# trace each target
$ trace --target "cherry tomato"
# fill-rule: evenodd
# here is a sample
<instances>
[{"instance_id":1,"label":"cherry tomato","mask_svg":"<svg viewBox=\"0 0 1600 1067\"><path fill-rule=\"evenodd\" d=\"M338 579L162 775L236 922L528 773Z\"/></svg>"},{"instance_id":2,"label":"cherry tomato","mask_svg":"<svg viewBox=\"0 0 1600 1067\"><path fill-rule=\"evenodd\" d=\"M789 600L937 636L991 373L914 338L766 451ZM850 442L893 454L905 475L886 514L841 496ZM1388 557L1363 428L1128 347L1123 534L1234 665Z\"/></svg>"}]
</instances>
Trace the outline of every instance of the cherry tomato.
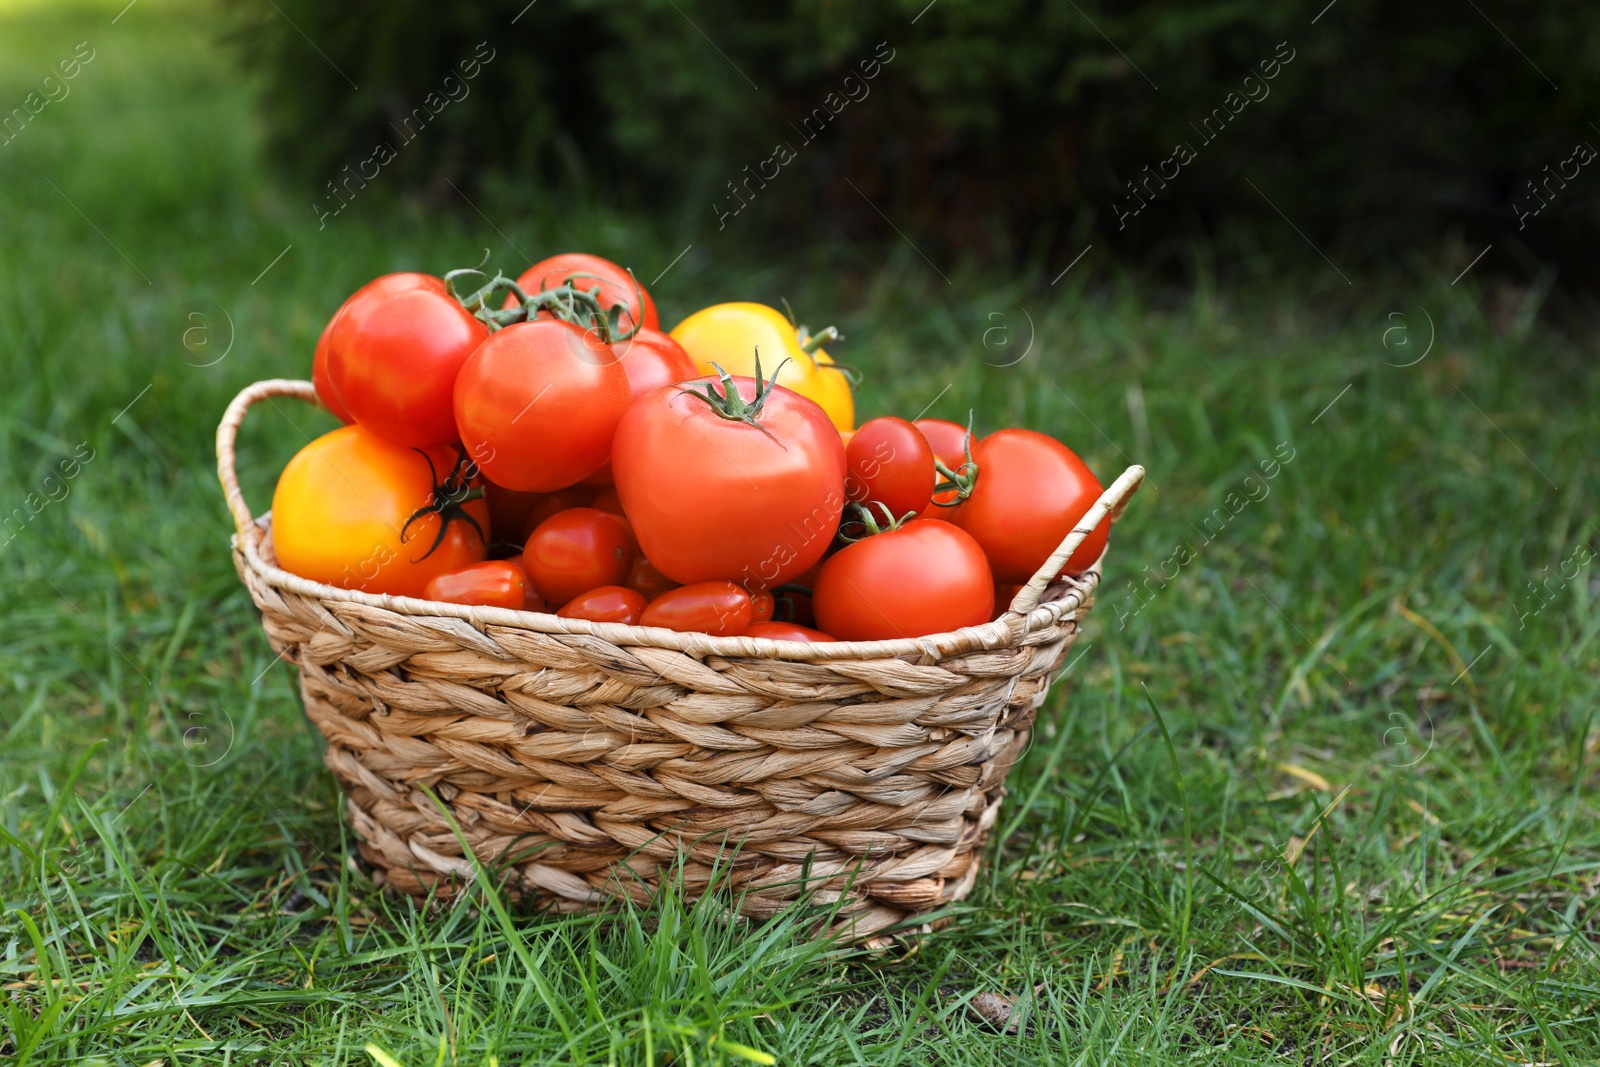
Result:
<instances>
[{"instance_id":1,"label":"cherry tomato","mask_svg":"<svg viewBox=\"0 0 1600 1067\"><path fill-rule=\"evenodd\" d=\"M752 614L753 624L769 622L773 619L775 608L775 599L773 593L764 589L751 590Z\"/></svg>"},{"instance_id":2,"label":"cherry tomato","mask_svg":"<svg viewBox=\"0 0 1600 1067\"><path fill-rule=\"evenodd\" d=\"M628 378L632 396L636 399L657 388L694 378L698 373L694 363L680 345L668 335L649 328L641 328L635 336L618 342L613 346ZM609 463L583 480L588 484L611 486L615 480Z\"/></svg>"},{"instance_id":3,"label":"cherry tomato","mask_svg":"<svg viewBox=\"0 0 1600 1067\"><path fill-rule=\"evenodd\" d=\"M753 376L758 352L764 374L775 375L778 383L818 403L839 431L854 427L854 408L849 380L822 348L805 351L797 328L778 310L758 303L736 302L715 305L692 314L671 331L671 336L680 343L694 361L700 374L716 374L718 366L734 376Z\"/></svg>"},{"instance_id":4,"label":"cherry tomato","mask_svg":"<svg viewBox=\"0 0 1600 1067\"><path fill-rule=\"evenodd\" d=\"M631 557L631 537L615 517L595 509L579 507L560 512L539 524L528 539L523 556L526 569L540 595L551 604L564 604L585 591L606 585L619 585L628 573Z\"/></svg>"},{"instance_id":5,"label":"cherry tomato","mask_svg":"<svg viewBox=\"0 0 1600 1067\"><path fill-rule=\"evenodd\" d=\"M340 314L329 339L327 363L331 389L356 421L384 438L413 448L457 441L451 393L462 365L488 335L487 328L449 294L442 279L428 278L404 289L386 285L356 296Z\"/></svg>"},{"instance_id":6,"label":"cherry tomato","mask_svg":"<svg viewBox=\"0 0 1600 1067\"><path fill-rule=\"evenodd\" d=\"M844 641L866 641L916 637L947 632L991 621L995 585L981 547L970 535L947 522L925 518L868 537L843 548L824 563L813 594L818 627Z\"/></svg>"},{"instance_id":7,"label":"cherry tomato","mask_svg":"<svg viewBox=\"0 0 1600 1067\"><path fill-rule=\"evenodd\" d=\"M548 603L538 593L528 575L526 564L523 554L519 553L506 561L516 566L522 571L525 581L525 596L521 610L544 613L550 611Z\"/></svg>"},{"instance_id":8,"label":"cherry tomato","mask_svg":"<svg viewBox=\"0 0 1600 1067\"><path fill-rule=\"evenodd\" d=\"M628 270L602 257L583 253L566 253L549 257L535 264L517 278L518 285L531 296L543 289L556 288L570 281L574 287L587 292L599 287L601 304L608 312L618 304L625 309L618 324L618 333L629 333L637 326L659 331L660 325L654 301ZM511 307L516 301L508 296L505 306Z\"/></svg>"},{"instance_id":9,"label":"cherry tomato","mask_svg":"<svg viewBox=\"0 0 1600 1067\"><path fill-rule=\"evenodd\" d=\"M498 607L516 610L524 609L528 584L526 576L520 567L506 561L484 561L438 575L429 580L424 589L424 597L429 600L460 604Z\"/></svg>"},{"instance_id":10,"label":"cherry tomato","mask_svg":"<svg viewBox=\"0 0 1600 1067\"><path fill-rule=\"evenodd\" d=\"M319 401L331 412L347 424L355 420L333 388L327 364L336 329L347 309L373 303L386 296L416 288L426 288L438 279L426 274L405 272L384 275L365 284L341 304L325 327L314 352L312 379ZM339 340L342 345L348 335L347 331Z\"/></svg>"},{"instance_id":11,"label":"cherry tomato","mask_svg":"<svg viewBox=\"0 0 1600 1067\"><path fill-rule=\"evenodd\" d=\"M730 578L755 589L781 584L819 560L834 537L844 502L844 450L837 432L819 407L796 393L746 378L729 378L720 384L701 378L654 391L633 403L616 430L613 462L619 496L643 551L661 573L681 583Z\"/></svg>"},{"instance_id":12,"label":"cherry tomato","mask_svg":"<svg viewBox=\"0 0 1600 1067\"><path fill-rule=\"evenodd\" d=\"M677 587L679 583L673 581L660 573L648 559L639 554L633 561L625 584L644 595L647 600L652 600L669 590Z\"/></svg>"},{"instance_id":13,"label":"cherry tomato","mask_svg":"<svg viewBox=\"0 0 1600 1067\"><path fill-rule=\"evenodd\" d=\"M593 333L568 322L544 319L513 324L490 335L466 361L454 385L454 418L470 455L488 479L509 489L547 491L569 486L600 468L609 458L613 433L632 400L627 377L610 346Z\"/></svg>"},{"instance_id":14,"label":"cherry tomato","mask_svg":"<svg viewBox=\"0 0 1600 1067\"><path fill-rule=\"evenodd\" d=\"M768 621L754 623L744 632L744 636L765 638L774 640L808 642L813 643L836 642L836 638L817 630L787 622Z\"/></svg>"},{"instance_id":15,"label":"cherry tomato","mask_svg":"<svg viewBox=\"0 0 1600 1067\"><path fill-rule=\"evenodd\" d=\"M919 419L912 422L928 442L936 459L953 472L959 472L967 461L966 442L969 433L966 428L948 420L936 419ZM950 489L933 495L933 502L946 507L952 504L958 499L958 490ZM979 440L973 436L971 444L975 448ZM942 476L935 474L935 483L943 480Z\"/></svg>"},{"instance_id":16,"label":"cherry tomato","mask_svg":"<svg viewBox=\"0 0 1600 1067\"><path fill-rule=\"evenodd\" d=\"M998 583L1027 583L1104 491L1099 481L1078 456L1060 442L1037 432L1012 428L992 433L973 446L976 475L971 495L957 507L944 511L944 517L969 532L983 548ZM1068 560L1063 574L1080 574L1097 560L1107 544L1110 523L1104 519Z\"/></svg>"},{"instance_id":17,"label":"cherry tomato","mask_svg":"<svg viewBox=\"0 0 1600 1067\"><path fill-rule=\"evenodd\" d=\"M750 595L745 589L730 581L704 581L685 585L662 594L647 605L640 620L641 625L662 627L681 632L699 632L714 636L729 636L741 633L752 624L752 604Z\"/></svg>"},{"instance_id":18,"label":"cherry tomato","mask_svg":"<svg viewBox=\"0 0 1600 1067\"><path fill-rule=\"evenodd\" d=\"M625 513L622 507L620 500L614 488L607 487L595 494L589 506L619 517L624 517Z\"/></svg>"},{"instance_id":19,"label":"cherry tomato","mask_svg":"<svg viewBox=\"0 0 1600 1067\"><path fill-rule=\"evenodd\" d=\"M647 603L646 597L636 590L618 585L606 585L582 593L562 606L556 614L564 618L583 619L596 622L611 622L638 625Z\"/></svg>"},{"instance_id":20,"label":"cherry tomato","mask_svg":"<svg viewBox=\"0 0 1600 1067\"><path fill-rule=\"evenodd\" d=\"M363 427L354 425L337 429L313 441L292 458L280 476L273 496L272 533L275 556L283 569L313 581L371 593L421 597L430 578L485 559L491 526L487 502L477 498L450 509L446 520L437 512L418 515L420 509L448 504L440 497L462 498L468 488L457 479L447 486L457 458L443 446L417 451L385 440Z\"/></svg>"},{"instance_id":21,"label":"cherry tomato","mask_svg":"<svg viewBox=\"0 0 1600 1067\"><path fill-rule=\"evenodd\" d=\"M846 495L853 502L883 504L896 519L920 515L928 509L935 480L933 452L924 436L908 421L893 417L879 417L864 423L854 434L846 449L847 468Z\"/></svg>"},{"instance_id":22,"label":"cherry tomato","mask_svg":"<svg viewBox=\"0 0 1600 1067\"><path fill-rule=\"evenodd\" d=\"M539 494L531 494L536 500L529 512L520 531L519 540L524 543L528 536L540 523L559 512L573 508L591 506L596 493L591 487L575 485L554 492Z\"/></svg>"}]
</instances>

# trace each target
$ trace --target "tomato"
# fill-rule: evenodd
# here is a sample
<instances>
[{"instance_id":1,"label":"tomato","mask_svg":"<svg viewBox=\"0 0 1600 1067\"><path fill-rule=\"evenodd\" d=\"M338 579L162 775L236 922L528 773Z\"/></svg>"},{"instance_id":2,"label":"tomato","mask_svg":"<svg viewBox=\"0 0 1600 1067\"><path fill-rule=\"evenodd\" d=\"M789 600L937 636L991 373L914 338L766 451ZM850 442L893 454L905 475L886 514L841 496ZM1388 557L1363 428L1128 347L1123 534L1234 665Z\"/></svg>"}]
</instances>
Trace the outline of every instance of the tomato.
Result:
<instances>
[{"instance_id":1,"label":"tomato","mask_svg":"<svg viewBox=\"0 0 1600 1067\"><path fill-rule=\"evenodd\" d=\"M810 626L815 623L815 617L812 597L808 589L802 590L792 585L786 585L775 590L774 621L784 622L804 626Z\"/></svg>"},{"instance_id":2,"label":"tomato","mask_svg":"<svg viewBox=\"0 0 1600 1067\"><path fill-rule=\"evenodd\" d=\"M530 523L531 516L544 498L542 494L515 491L505 489L491 482L483 485L497 539L500 543L520 546L526 539L526 535L536 523ZM585 501L574 501L570 506L577 506Z\"/></svg>"},{"instance_id":3,"label":"tomato","mask_svg":"<svg viewBox=\"0 0 1600 1067\"><path fill-rule=\"evenodd\" d=\"M814 606L818 627L844 641L866 641L916 637L947 632L991 621L995 585L982 549L970 535L949 523L935 519L922 519L874 534L843 548L823 565L814 590Z\"/></svg>"},{"instance_id":4,"label":"tomato","mask_svg":"<svg viewBox=\"0 0 1600 1067\"><path fill-rule=\"evenodd\" d=\"M589 506L619 517L625 516L619 497L613 488L607 487L595 494Z\"/></svg>"},{"instance_id":5,"label":"tomato","mask_svg":"<svg viewBox=\"0 0 1600 1067\"><path fill-rule=\"evenodd\" d=\"M523 557L526 569L540 595L551 604L563 605L584 591L607 585L620 585L628 573L632 557L632 539L616 517L592 508L579 507L562 511L540 523L529 537Z\"/></svg>"},{"instance_id":6,"label":"tomato","mask_svg":"<svg viewBox=\"0 0 1600 1067\"><path fill-rule=\"evenodd\" d=\"M618 493L643 552L661 573L681 583L733 578L753 589L778 585L815 564L833 539L844 503L844 450L837 432L817 405L796 393L748 378L726 377L719 385L709 377L658 389L635 402L617 426L613 461Z\"/></svg>"},{"instance_id":7,"label":"tomato","mask_svg":"<svg viewBox=\"0 0 1600 1067\"><path fill-rule=\"evenodd\" d=\"M565 253L550 257L535 264L518 277L517 284L532 297L542 289L556 288L570 281L574 287L587 292L599 287L601 304L608 312L618 304L625 309L617 324L619 333L628 333L638 326L659 331L660 323L654 301L628 270L602 257L583 253ZM505 306L510 308L516 301L508 296Z\"/></svg>"},{"instance_id":8,"label":"tomato","mask_svg":"<svg viewBox=\"0 0 1600 1067\"><path fill-rule=\"evenodd\" d=\"M637 626L646 607L647 599L643 594L633 589L618 585L606 585L582 593L562 606L557 613L560 617L587 620L595 622L611 622Z\"/></svg>"},{"instance_id":9,"label":"tomato","mask_svg":"<svg viewBox=\"0 0 1600 1067\"><path fill-rule=\"evenodd\" d=\"M520 530L518 540L525 543L528 535L541 523L559 512L573 508L591 506L595 498L595 490L580 484L547 493L530 495L536 498Z\"/></svg>"},{"instance_id":10,"label":"tomato","mask_svg":"<svg viewBox=\"0 0 1600 1067\"><path fill-rule=\"evenodd\" d=\"M354 307L361 309L390 295L411 289L428 287L429 283L440 281L427 274L405 272L384 275L364 285L342 303L325 327L314 351L312 379L319 401L331 412L347 424L355 420L333 387L328 368L328 360L337 328L347 309ZM341 345L349 337L347 328L340 337Z\"/></svg>"},{"instance_id":11,"label":"tomato","mask_svg":"<svg viewBox=\"0 0 1600 1067\"><path fill-rule=\"evenodd\" d=\"M459 604L498 607L523 611L528 587L527 577L518 565L505 561L484 561L438 575L428 581L424 589L424 599Z\"/></svg>"},{"instance_id":12,"label":"tomato","mask_svg":"<svg viewBox=\"0 0 1600 1067\"><path fill-rule=\"evenodd\" d=\"M919 419L912 422L928 442L936 459L952 472L960 472L968 460L967 449L968 429L948 420L936 419ZM932 501L943 506L949 506L957 501L959 493L958 489L949 489L935 494ZM979 441L974 436L970 442L974 448ZM942 475L936 475L936 483L944 480Z\"/></svg>"},{"instance_id":13,"label":"tomato","mask_svg":"<svg viewBox=\"0 0 1600 1067\"><path fill-rule=\"evenodd\" d=\"M525 595L521 610L544 613L549 611L549 606L543 598L539 595L527 573L526 563L523 554L519 554L505 561L516 566L523 574L525 581Z\"/></svg>"},{"instance_id":14,"label":"tomato","mask_svg":"<svg viewBox=\"0 0 1600 1067\"><path fill-rule=\"evenodd\" d=\"M976 473L971 495L957 507L944 511L944 517L969 532L983 548L998 583L1027 583L1102 494L1102 485L1079 457L1059 441L1034 431L1012 428L990 434L972 447ZM1103 520L1067 561L1063 574L1080 574L1097 560L1107 544L1110 522Z\"/></svg>"},{"instance_id":15,"label":"tomato","mask_svg":"<svg viewBox=\"0 0 1600 1067\"><path fill-rule=\"evenodd\" d=\"M773 619L775 608L774 594L764 589L751 590L752 614L753 624L769 622Z\"/></svg>"},{"instance_id":16,"label":"tomato","mask_svg":"<svg viewBox=\"0 0 1600 1067\"><path fill-rule=\"evenodd\" d=\"M548 491L569 486L600 468L609 458L613 433L632 400L627 377L610 346L593 333L565 321L544 319L510 325L489 336L466 361L454 385L454 418L470 455L488 479L508 489Z\"/></svg>"},{"instance_id":17,"label":"tomato","mask_svg":"<svg viewBox=\"0 0 1600 1067\"><path fill-rule=\"evenodd\" d=\"M457 375L469 356L489 334L487 328L450 295L441 279L424 276L404 287L398 282L357 293L338 315L329 339L327 359L328 376L332 391L355 420L378 435L402 445L421 447L458 440L452 406L452 392Z\"/></svg>"},{"instance_id":18,"label":"tomato","mask_svg":"<svg viewBox=\"0 0 1600 1067\"><path fill-rule=\"evenodd\" d=\"M836 638L817 630L787 622L766 621L754 623L746 629L743 636L757 637L775 640L815 643L836 642Z\"/></svg>"},{"instance_id":19,"label":"tomato","mask_svg":"<svg viewBox=\"0 0 1600 1067\"><path fill-rule=\"evenodd\" d=\"M355 420L333 390L327 367L329 340L339 316L337 312L321 333L314 350L312 377L312 382L319 402L343 423L348 424Z\"/></svg>"},{"instance_id":20,"label":"tomato","mask_svg":"<svg viewBox=\"0 0 1600 1067\"><path fill-rule=\"evenodd\" d=\"M640 620L641 625L661 627L682 632L698 632L716 636L729 636L741 633L752 624L752 599L745 589L730 581L705 581L685 585L662 594L647 605Z\"/></svg>"},{"instance_id":21,"label":"tomato","mask_svg":"<svg viewBox=\"0 0 1600 1067\"><path fill-rule=\"evenodd\" d=\"M817 402L840 431L854 427L854 407L848 378L819 347L809 353L803 348L797 328L778 310L756 303L738 302L715 305L692 314L671 331L671 336L680 343L694 361L701 374L716 374L718 366L734 376L753 376L758 353L764 372L776 376L777 383Z\"/></svg>"},{"instance_id":22,"label":"tomato","mask_svg":"<svg viewBox=\"0 0 1600 1067\"><path fill-rule=\"evenodd\" d=\"M371 593L421 597L430 578L485 559L490 528L489 506L483 499L461 500L469 494L459 478L449 477L457 458L445 447L415 450L384 440L362 426L355 425L339 428L313 441L292 458L280 476L273 496L272 541L280 567L310 580ZM439 507L445 511L418 515L420 508Z\"/></svg>"},{"instance_id":23,"label":"tomato","mask_svg":"<svg viewBox=\"0 0 1600 1067\"><path fill-rule=\"evenodd\" d=\"M1005 612L1023 587L1021 583L999 583L995 588L994 616L997 617Z\"/></svg>"},{"instance_id":24,"label":"tomato","mask_svg":"<svg viewBox=\"0 0 1600 1067\"><path fill-rule=\"evenodd\" d=\"M636 335L612 345L627 375L632 397L636 399L657 388L694 378L698 373L694 363L680 345L668 335L652 329L641 328ZM615 480L609 463L583 480L588 484L611 486Z\"/></svg>"},{"instance_id":25,"label":"tomato","mask_svg":"<svg viewBox=\"0 0 1600 1067\"><path fill-rule=\"evenodd\" d=\"M647 558L639 554L633 561L625 584L644 595L647 600L654 599L679 584L661 574Z\"/></svg>"},{"instance_id":26,"label":"tomato","mask_svg":"<svg viewBox=\"0 0 1600 1067\"><path fill-rule=\"evenodd\" d=\"M933 452L924 436L908 421L893 417L870 419L856 431L846 449L847 468L846 495L853 503L882 503L896 519L919 515L928 509L935 480Z\"/></svg>"}]
</instances>

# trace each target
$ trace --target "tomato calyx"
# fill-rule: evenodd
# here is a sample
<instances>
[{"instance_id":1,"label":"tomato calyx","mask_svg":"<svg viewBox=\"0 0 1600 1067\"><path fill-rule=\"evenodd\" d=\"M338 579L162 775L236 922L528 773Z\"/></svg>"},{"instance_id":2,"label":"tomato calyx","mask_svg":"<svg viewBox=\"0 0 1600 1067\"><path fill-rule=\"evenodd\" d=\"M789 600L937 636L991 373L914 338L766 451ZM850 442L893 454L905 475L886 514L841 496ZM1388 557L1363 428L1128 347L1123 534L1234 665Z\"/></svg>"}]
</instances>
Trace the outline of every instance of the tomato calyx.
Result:
<instances>
[{"instance_id":1,"label":"tomato calyx","mask_svg":"<svg viewBox=\"0 0 1600 1067\"><path fill-rule=\"evenodd\" d=\"M412 563L419 563L428 558L443 543L451 523L458 520L465 521L478 534L480 541L487 545L486 535L480 524L465 508L466 503L485 497L485 490L480 486L470 484L479 474L476 465L468 460L466 450L462 447L450 472L442 483L430 456L423 449L415 449L427 463L433 485L431 502L415 511L407 520L400 531L400 540L404 544L412 524L428 515L438 515L440 520L435 540L425 553Z\"/></svg>"},{"instance_id":2,"label":"tomato calyx","mask_svg":"<svg viewBox=\"0 0 1600 1067\"><path fill-rule=\"evenodd\" d=\"M719 364L711 364L717 369L722 392L717 391L717 383L709 382L704 384L701 390L685 388L679 391L703 401L720 417L729 421L741 422L756 428L782 447L781 443L758 421L766 401L777 386L777 377L789 359L782 360L770 379L763 379L758 350L755 357L755 369L756 396L747 402L739 392L732 376Z\"/></svg>"},{"instance_id":3,"label":"tomato calyx","mask_svg":"<svg viewBox=\"0 0 1600 1067\"><path fill-rule=\"evenodd\" d=\"M867 503L853 502L846 509L855 513L855 517L846 519L841 523L837 537L846 544L852 544L872 536L897 530L916 517L917 511L909 511L897 518L883 502L872 501ZM872 511L875 506L883 517L881 523ZM859 534L847 532L855 529L861 530Z\"/></svg>"},{"instance_id":4,"label":"tomato calyx","mask_svg":"<svg viewBox=\"0 0 1600 1067\"><path fill-rule=\"evenodd\" d=\"M968 498L975 487L979 471L972 454L972 441L971 418L970 412L966 435L963 440L965 462L954 471L935 455L934 462L935 470L941 479L934 487L932 505L944 508L956 507ZM956 498L946 501L937 499L940 494L952 490L956 491Z\"/></svg>"},{"instance_id":5,"label":"tomato calyx","mask_svg":"<svg viewBox=\"0 0 1600 1067\"><path fill-rule=\"evenodd\" d=\"M541 313L586 329L597 329L600 340L608 344L632 338L640 327L638 323L625 332L619 330L622 317L629 310L619 302L607 310L601 301L599 284L587 291L573 284L571 278L592 278L600 282L599 276L576 273L561 285L529 295L517 281L497 271L492 277L478 268L459 268L443 275L449 293L492 332L513 324L532 320ZM457 279L470 275L488 279L477 289L463 295L457 286ZM515 301L511 307L498 307L508 294Z\"/></svg>"}]
</instances>

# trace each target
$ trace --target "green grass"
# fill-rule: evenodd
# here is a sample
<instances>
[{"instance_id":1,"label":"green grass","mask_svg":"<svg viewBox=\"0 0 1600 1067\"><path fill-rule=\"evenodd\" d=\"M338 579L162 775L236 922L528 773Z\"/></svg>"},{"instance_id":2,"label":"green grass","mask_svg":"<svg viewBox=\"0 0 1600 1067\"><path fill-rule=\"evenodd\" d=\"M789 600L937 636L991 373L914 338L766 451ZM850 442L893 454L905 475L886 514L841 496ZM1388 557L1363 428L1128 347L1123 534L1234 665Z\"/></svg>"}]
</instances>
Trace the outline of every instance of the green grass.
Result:
<instances>
[{"instance_id":1,"label":"green grass","mask_svg":"<svg viewBox=\"0 0 1600 1067\"><path fill-rule=\"evenodd\" d=\"M562 214L529 189L407 206L377 188L319 231L309 205L264 177L250 100L206 10L147 0L132 8L0 6L0 109L10 109L81 39L98 50L71 90L0 151L1 516L29 515L0 532L0 988L0 1054L19 1064L513 1064L1307 1062L1590 1063L1600 1056L1595 708L1600 650L1595 574L1574 551L1600 548L1592 481L1600 408L1592 315L1561 335L1538 321L1541 292L1449 284L1474 249L1344 285L1308 247L1304 262L1262 262L1246 241L1191 261L1202 283L1181 292L1111 275L1091 256L1055 286L953 268L948 286L908 247L770 254L718 236L692 213L649 221L580 206ZM654 289L669 319L717 299L788 297L815 321L834 308L867 412L929 413L1048 430L1079 449L1107 481L1132 457L1152 476L1114 537L1101 600L1019 770L980 884L942 933L880 956L807 943L794 916L756 928L668 896L653 910L604 918L507 917L489 903L430 915L376 893L364 876L289 669L275 662L227 558L228 520L213 477L212 431L226 401L249 380L305 374L319 325L349 290L382 270L470 265L487 245L501 266L576 245L619 257L651 277L694 244ZM278 466L328 419L282 404L253 416L243 439L250 498L261 507ZM1027 1012L1022 1027L1001 1031L967 1010L983 992L1014 998ZM1268 479L1247 480L1282 442L1294 456Z\"/></svg>"}]
</instances>

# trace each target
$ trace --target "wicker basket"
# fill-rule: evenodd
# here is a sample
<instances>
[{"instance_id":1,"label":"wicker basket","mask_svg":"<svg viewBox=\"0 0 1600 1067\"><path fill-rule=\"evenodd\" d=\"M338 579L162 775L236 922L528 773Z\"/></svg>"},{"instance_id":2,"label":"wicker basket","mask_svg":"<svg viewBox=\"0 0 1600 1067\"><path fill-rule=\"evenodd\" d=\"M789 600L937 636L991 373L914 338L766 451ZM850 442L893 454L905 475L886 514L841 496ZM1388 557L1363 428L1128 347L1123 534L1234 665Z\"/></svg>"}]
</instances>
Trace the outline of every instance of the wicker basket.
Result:
<instances>
[{"instance_id":1,"label":"wicker basket","mask_svg":"<svg viewBox=\"0 0 1600 1067\"><path fill-rule=\"evenodd\" d=\"M497 861L512 897L565 912L592 908L620 895L644 901L664 876L679 877L691 898L716 879L737 889L730 899L747 916L767 917L798 898L838 905L836 932L859 942L960 899L972 888L1010 769L1027 744L1031 725L1092 601L1100 564L1075 580L1048 583L1095 524L1119 512L1143 479L1142 467L1128 467L996 622L917 639L820 645L694 634L348 591L279 570L267 539L270 517L251 514L233 471L236 432L249 406L278 396L315 402L310 382L272 379L249 386L230 403L217 433L219 474L236 527L232 556L276 652L299 668L305 712L329 742L325 760L348 794L348 813L375 881L414 895L451 897L474 875L454 830L428 792L443 800L481 862Z\"/></svg>"}]
</instances>

